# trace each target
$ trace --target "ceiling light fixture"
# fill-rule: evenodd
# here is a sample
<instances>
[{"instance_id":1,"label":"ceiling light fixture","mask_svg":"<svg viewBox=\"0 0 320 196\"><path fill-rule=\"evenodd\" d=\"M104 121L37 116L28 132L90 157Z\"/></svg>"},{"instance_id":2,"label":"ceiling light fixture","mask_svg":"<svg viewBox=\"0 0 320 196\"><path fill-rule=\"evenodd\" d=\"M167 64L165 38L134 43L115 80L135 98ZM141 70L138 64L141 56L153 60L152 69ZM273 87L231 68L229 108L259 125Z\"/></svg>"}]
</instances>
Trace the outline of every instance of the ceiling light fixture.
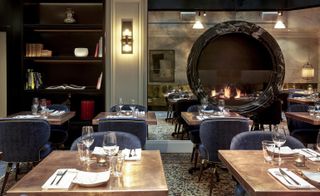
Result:
<instances>
[{"instance_id":1,"label":"ceiling light fixture","mask_svg":"<svg viewBox=\"0 0 320 196\"><path fill-rule=\"evenodd\" d=\"M278 12L277 20L274 27L276 29L285 29L286 27L283 21L283 13L282 12Z\"/></svg>"},{"instance_id":2,"label":"ceiling light fixture","mask_svg":"<svg viewBox=\"0 0 320 196\"><path fill-rule=\"evenodd\" d=\"M198 15L199 16L195 16L195 22L192 28L195 29L204 29L204 27L201 21L201 18L200 11Z\"/></svg>"}]
</instances>

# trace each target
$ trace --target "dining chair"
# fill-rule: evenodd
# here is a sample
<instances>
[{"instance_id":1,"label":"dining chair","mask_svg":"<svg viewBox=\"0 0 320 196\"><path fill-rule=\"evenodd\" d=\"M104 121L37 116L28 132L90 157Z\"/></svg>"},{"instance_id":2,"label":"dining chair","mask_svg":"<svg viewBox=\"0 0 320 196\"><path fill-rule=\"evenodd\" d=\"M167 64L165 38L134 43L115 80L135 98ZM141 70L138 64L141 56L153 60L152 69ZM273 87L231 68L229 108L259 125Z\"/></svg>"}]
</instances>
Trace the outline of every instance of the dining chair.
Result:
<instances>
[{"instance_id":1,"label":"dining chair","mask_svg":"<svg viewBox=\"0 0 320 196\"><path fill-rule=\"evenodd\" d=\"M114 131L117 132L125 132L130 133L136 136L140 139L141 145L143 147L144 147L146 142L148 129L147 123L144 119L140 119L126 118L128 119L120 118L116 118L110 119L106 118L104 119L100 119L99 121L98 128L98 132Z\"/></svg>"},{"instance_id":2,"label":"dining chair","mask_svg":"<svg viewBox=\"0 0 320 196\"><path fill-rule=\"evenodd\" d=\"M238 134L232 139L230 147L230 150L262 150L262 141L264 140L268 140L272 141L272 132L258 131L252 131L250 132L243 132ZM287 136L286 138L286 142L284 145L289 147L293 149L298 148L304 148L304 146L300 141L295 138L291 136ZM246 192L242 186L237 182L237 184L235 190L235 195L238 196L242 196L246 195Z\"/></svg>"},{"instance_id":3,"label":"dining chair","mask_svg":"<svg viewBox=\"0 0 320 196\"><path fill-rule=\"evenodd\" d=\"M286 116L287 120L287 125L291 136L295 137L299 140L306 146L309 144L315 144L317 140L317 135L319 131L320 127L320 126L313 125L308 123L293 119L288 116ZM308 110L308 105L306 104L292 104L288 106L288 112L307 112Z\"/></svg>"},{"instance_id":4,"label":"dining chair","mask_svg":"<svg viewBox=\"0 0 320 196\"><path fill-rule=\"evenodd\" d=\"M219 175L217 171L217 166L220 161L218 157L218 150L226 149L230 149L230 146L232 138L239 133L249 131L249 120L245 118L232 118L224 117L226 118L205 119L200 125L200 129L199 131L201 143L199 147L199 150L201 161L199 180L200 181L204 167L208 168L209 167L213 167L213 170L210 185L210 196L212 191L213 185L213 176L215 175L217 183L219 180Z\"/></svg>"},{"instance_id":5,"label":"dining chair","mask_svg":"<svg viewBox=\"0 0 320 196\"><path fill-rule=\"evenodd\" d=\"M49 141L50 133L50 126L46 120L38 119L0 119L0 150L3 154L2 161L8 162L6 171L1 191L1 195L4 193L5 187L10 173L14 162L16 165L16 181L19 171L19 163L24 162L30 162L34 163L38 162L48 155L52 151L52 147Z\"/></svg>"},{"instance_id":6,"label":"dining chair","mask_svg":"<svg viewBox=\"0 0 320 196\"><path fill-rule=\"evenodd\" d=\"M122 150L126 148L129 149L136 149L141 148L141 144L140 139L136 136L130 133L122 132L115 132L117 140L117 145L118 145L120 150ZM95 132L94 134L93 132L94 141L92 145L90 146L90 150L93 150L95 146L97 146L102 147L103 143L103 139L107 132ZM77 144L81 139L81 137L78 137L72 144L70 150L77 150Z\"/></svg>"},{"instance_id":7,"label":"dining chair","mask_svg":"<svg viewBox=\"0 0 320 196\"><path fill-rule=\"evenodd\" d=\"M130 106L134 105L136 110L137 108L138 110L141 111L147 112L147 108L145 106L136 104L124 104L121 109L122 110L131 111L131 110ZM115 105L111 107L109 111L112 112L117 112L119 107L119 105Z\"/></svg>"},{"instance_id":8,"label":"dining chair","mask_svg":"<svg viewBox=\"0 0 320 196\"><path fill-rule=\"evenodd\" d=\"M174 93L171 93L166 97L165 98L167 105L167 109L168 107L167 112L166 121L174 119L173 118L173 113L175 109L174 106L175 104L170 101L171 100L177 98L181 97L179 96L181 95L177 92L172 92Z\"/></svg>"},{"instance_id":9,"label":"dining chair","mask_svg":"<svg viewBox=\"0 0 320 196\"><path fill-rule=\"evenodd\" d=\"M49 141L52 142L53 146L58 149L62 148L63 150L64 146L64 143L67 141L68 137L69 122L64 123L66 124L60 125L50 125L51 127L51 132ZM68 112L70 111L68 107L66 105L62 104L52 104L48 106L49 111L50 110L55 110Z\"/></svg>"}]
</instances>

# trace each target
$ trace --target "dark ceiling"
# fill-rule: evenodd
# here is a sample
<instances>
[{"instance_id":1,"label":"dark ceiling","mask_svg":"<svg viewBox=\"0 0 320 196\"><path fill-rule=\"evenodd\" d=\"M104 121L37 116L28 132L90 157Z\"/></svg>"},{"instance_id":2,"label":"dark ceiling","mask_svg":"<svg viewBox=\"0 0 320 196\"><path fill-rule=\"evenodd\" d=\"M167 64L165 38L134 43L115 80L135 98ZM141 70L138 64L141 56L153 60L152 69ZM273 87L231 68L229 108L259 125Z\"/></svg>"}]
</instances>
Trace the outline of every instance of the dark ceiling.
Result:
<instances>
[{"instance_id":1,"label":"dark ceiling","mask_svg":"<svg viewBox=\"0 0 320 196\"><path fill-rule=\"evenodd\" d=\"M320 6L320 0L148 0L148 8L150 11L163 10L168 10L191 11L200 10L223 11L278 11L280 10L285 11L301 9L307 8L316 7Z\"/></svg>"}]
</instances>

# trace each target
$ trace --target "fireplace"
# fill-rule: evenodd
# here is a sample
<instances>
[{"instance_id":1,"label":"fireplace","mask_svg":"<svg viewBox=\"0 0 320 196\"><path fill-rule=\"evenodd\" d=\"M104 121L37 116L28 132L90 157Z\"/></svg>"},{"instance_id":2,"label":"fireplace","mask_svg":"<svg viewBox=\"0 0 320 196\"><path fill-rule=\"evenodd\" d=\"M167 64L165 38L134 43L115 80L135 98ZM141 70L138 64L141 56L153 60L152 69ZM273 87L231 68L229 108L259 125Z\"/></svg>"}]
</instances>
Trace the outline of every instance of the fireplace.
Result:
<instances>
[{"instance_id":1,"label":"fireplace","mask_svg":"<svg viewBox=\"0 0 320 196\"><path fill-rule=\"evenodd\" d=\"M258 111L270 105L277 94L283 82L284 76L284 62L281 50L274 38L266 31L262 28L252 23L241 21L231 21L220 23L209 29L195 42L189 55L187 72L189 84L195 95L200 98L207 96L212 103L216 104L218 99L224 99L227 107L231 110L246 115L253 115Z\"/></svg>"}]
</instances>

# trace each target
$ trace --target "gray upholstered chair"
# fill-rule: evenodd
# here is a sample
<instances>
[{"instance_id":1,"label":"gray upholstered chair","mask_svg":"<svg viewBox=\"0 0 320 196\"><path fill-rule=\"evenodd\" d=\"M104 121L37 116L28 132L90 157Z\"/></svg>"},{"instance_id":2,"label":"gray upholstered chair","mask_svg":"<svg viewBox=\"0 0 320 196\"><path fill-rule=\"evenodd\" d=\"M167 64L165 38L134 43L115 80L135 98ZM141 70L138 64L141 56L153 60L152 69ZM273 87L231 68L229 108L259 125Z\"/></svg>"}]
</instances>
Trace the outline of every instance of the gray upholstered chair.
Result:
<instances>
[{"instance_id":1,"label":"gray upholstered chair","mask_svg":"<svg viewBox=\"0 0 320 196\"><path fill-rule=\"evenodd\" d=\"M124 149L125 148L130 149L134 149L141 148L141 144L139 138L136 136L132 134L124 132L116 132L117 144L118 145L120 150ZM90 150L93 150L95 146L100 146L100 148L103 144L103 139L106 132L95 132L94 134L93 132L94 142L90 147ZM70 150L77 150L77 141L78 143L80 139L81 141L81 137L78 137L72 144Z\"/></svg>"},{"instance_id":2,"label":"gray upholstered chair","mask_svg":"<svg viewBox=\"0 0 320 196\"><path fill-rule=\"evenodd\" d=\"M69 124L68 122L62 125L51 125L51 132L49 141L56 147L54 148L59 148L64 146L64 144L68 138L68 132ZM68 107L66 105L62 104L52 104L48 106L48 109L52 110L56 110L68 112L70 111Z\"/></svg>"},{"instance_id":3,"label":"gray upholstered chair","mask_svg":"<svg viewBox=\"0 0 320 196\"><path fill-rule=\"evenodd\" d=\"M19 163L24 162L32 162L34 163L39 161L50 153L52 150L51 146L49 142L50 132L50 126L46 120L38 119L0 119L0 151L3 152L3 156L2 160L9 163L8 164L2 187L1 194L2 195L4 191L6 183L8 179L13 163L17 163L16 166L16 179L19 172Z\"/></svg>"},{"instance_id":4,"label":"gray upholstered chair","mask_svg":"<svg viewBox=\"0 0 320 196\"><path fill-rule=\"evenodd\" d=\"M230 147L230 150L261 150L262 146L261 142L264 140L272 140L272 132L257 131L253 131L251 132L243 132L237 135L232 139ZM295 138L291 136L287 136L285 145L283 146L288 146L293 149L298 148L304 148L304 146L300 141ZM238 182L235 189L235 195L240 196L246 195L246 191L243 188Z\"/></svg>"},{"instance_id":5,"label":"gray upholstered chair","mask_svg":"<svg viewBox=\"0 0 320 196\"><path fill-rule=\"evenodd\" d=\"M220 161L218 157L218 150L225 149L229 149L232 138L239 133L244 132L249 130L249 123L248 119L244 118L229 118L222 118L208 119L203 121L200 125L200 131L199 131L201 142L202 143L199 147L200 156L201 160L201 166L200 170L199 181L201 180L201 177L204 166L206 165L214 167L211 180L210 187L210 195L211 195L213 184L213 175L215 175L218 182L219 180L219 176L217 170L217 165Z\"/></svg>"},{"instance_id":6,"label":"gray upholstered chair","mask_svg":"<svg viewBox=\"0 0 320 196\"><path fill-rule=\"evenodd\" d=\"M131 118L125 119L121 118L117 119L109 119L105 118L107 119L100 119L99 121L98 128L98 132L114 131L127 132L132 134L136 136L140 139L141 145L143 147L144 147L146 142L148 129L147 123L145 120L141 119L135 119Z\"/></svg>"},{"instance_id":7,"label":"gray upholstered chair","mask_svg":"<svg viewBox=\"0 0 320 196\"><path fill-rule=\"evenodd\" d=\"M122 108L120 109L122 110L126 110L131 111L131 110L130 106L134 105L136 110L137 108L139 111L143 111L147 112L147 108L145 106L136 104L124 104ZM117 105L115 105L111 107L109 111L112 112L117 112L117 108L120 106Z\"/></svg>"},{"instance_id":8,"label":"gray upholstered chair","mask_svg":"<svg viewBox=\"0 0 320 196\"><path fill-rule=\"evenodd\" d=\"M308 144L315 144L317 139L317 135L320 128L320 126L317 126L307 123L297 120L291 118L287 116L287 123L290 134L292 136L296 138L302 142L305 146ZM290 112L307 112L308 110L308 105L304 104L291 104L290 106L289 104L287 111Z\"/></svg>"}]
</instances>

